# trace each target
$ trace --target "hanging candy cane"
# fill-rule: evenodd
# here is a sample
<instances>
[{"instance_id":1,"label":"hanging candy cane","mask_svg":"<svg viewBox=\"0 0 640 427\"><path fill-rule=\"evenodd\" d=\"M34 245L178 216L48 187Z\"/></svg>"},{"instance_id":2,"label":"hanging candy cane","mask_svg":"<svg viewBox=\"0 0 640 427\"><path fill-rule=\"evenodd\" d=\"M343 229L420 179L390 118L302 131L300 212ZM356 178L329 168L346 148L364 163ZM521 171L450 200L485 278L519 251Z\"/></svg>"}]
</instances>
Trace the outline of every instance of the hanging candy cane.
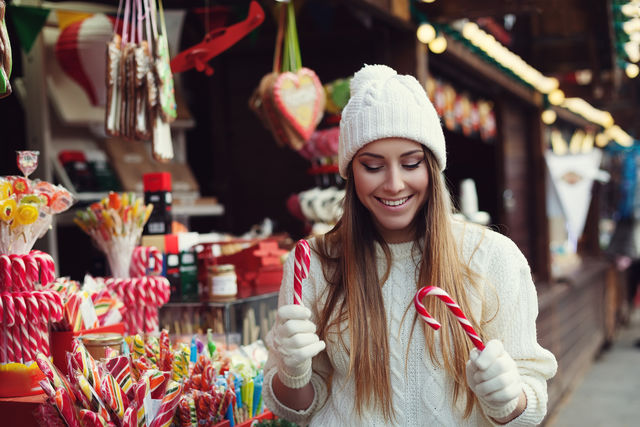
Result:
<instances>
[{"instance_id":1,"label":"hanging candy cane","mask_svg":"<svg viewBox=\"0 0 640 427\"><path fill-rule=\"evenodd\" d=\"M294 271L294 304L302 305L302 280L308 277L310 265L310 248L308 242L302 239L297 242L294 255L295 256Z\"/></svg>"},{"instance_id":2,"label":"hanging candy cane","mask_svg":"<svg viewBox=\"0 0 640 427\"><path fill-rule=\"evenodd\" d=\"M414 300L415 308L418 313L427 324L435 330L438 330L442 325L432 317L427 311L422 301L428 295L435 296L445 303L456 318L476 348L481 351L484 349L484 344L462 311L460 307L443 289L433 286L427 286L420 289L416 294Z\"/></svg>"}]
</instances>

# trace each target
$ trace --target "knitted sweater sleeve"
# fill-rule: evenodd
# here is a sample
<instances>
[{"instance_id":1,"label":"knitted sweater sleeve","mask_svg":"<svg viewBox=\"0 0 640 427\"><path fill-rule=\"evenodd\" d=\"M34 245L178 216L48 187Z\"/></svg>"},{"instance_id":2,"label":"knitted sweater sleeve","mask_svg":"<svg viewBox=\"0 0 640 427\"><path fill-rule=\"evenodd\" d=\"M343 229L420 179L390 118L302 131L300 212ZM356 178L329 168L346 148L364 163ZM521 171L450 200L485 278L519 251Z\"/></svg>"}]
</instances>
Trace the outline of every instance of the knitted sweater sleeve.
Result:
<instances>
[{"instance_id":1,"label":"knitted sweater sleeve","mask_svg":"<svg viewBox=\"0 0 640 427\"><path fill-rule=\"evenodd\" d=\"M547 411L547 380L555 375L557 368L557 361L551 352L541 347L537 342L536 323L538 312L538 303L536 290L527 260L515 244L509 239L497 233L490 233L494 236L488 239L493 243L486 254L489 258L484 260L486 277L482 318L487 341L491 339L500 339L506 350L515 361L520 374L527 399L527 406L523 413L508 424L510 426L529 426L541 423Z\"/></svg>"},{"instance_id":2,"label":"knitted sweater sleeve","mask_svg":"<svg viewBox=\"0 0 640 427\"><path fill-rule=\"evenodd\" d=\"M277 373L281 355L273 347L273 329L267 334L266 344L269 349L268 358L264 368L264 377L265 385L263 389L263 398L266 406L277 416L301 425L308 425L313 415L327 401L327 388L325 379L329 370L330 363L325 350L312 359L312 374L310 382L313 386L315 394L312 404L307 409L299 411L289 408L281 403L274 393L272 385L273 378ZM312 251L309 277L302 282L302 294L303 304L312 310L312 322L317 323L318 283L324 283L324 277L322 269ZM294 251L291 251L285 263L282 281L279 293L278 306L293 304L293 277Z\"/></svg>"}]
</instances>

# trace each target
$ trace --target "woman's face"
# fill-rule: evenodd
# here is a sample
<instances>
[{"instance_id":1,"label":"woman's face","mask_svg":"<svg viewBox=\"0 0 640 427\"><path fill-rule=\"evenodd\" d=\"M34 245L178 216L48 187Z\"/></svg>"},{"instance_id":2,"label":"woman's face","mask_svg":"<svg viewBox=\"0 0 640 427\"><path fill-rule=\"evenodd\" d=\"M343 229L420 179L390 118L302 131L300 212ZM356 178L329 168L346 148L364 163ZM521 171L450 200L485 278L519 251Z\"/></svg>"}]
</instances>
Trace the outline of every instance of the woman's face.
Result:
<instances>
[{"instance_id":1,"label":"woman's face","mask_svg":"<svg viewBox=\"0 0 640 427\"><path fill-rule=\"evenodd\" d=\"M371 142L358 151L354 157L352 164L356 194L361 202L370 212L379 232L387 243L397 243L409 241L414 238L413 219L425 202L429 179L423 146L417 142L400 138L388 138Z\"/></svg>"}]
</instances>

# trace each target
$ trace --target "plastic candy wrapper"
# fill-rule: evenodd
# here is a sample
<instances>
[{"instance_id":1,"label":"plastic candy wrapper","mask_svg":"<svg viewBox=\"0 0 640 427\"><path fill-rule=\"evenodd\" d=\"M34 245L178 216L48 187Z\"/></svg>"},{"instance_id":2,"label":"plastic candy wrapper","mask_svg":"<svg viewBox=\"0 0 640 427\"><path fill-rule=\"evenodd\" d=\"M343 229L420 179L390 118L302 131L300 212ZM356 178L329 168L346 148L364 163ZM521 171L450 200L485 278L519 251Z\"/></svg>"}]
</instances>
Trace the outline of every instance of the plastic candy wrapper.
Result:
<instances>
[{"instance_id":1,"label":"plastic candy wrapper","mask_svg":"<svg viewBox=\"0 0 640 427\"><path fill-rule=\"evenodd\" d=\"M113 193L99 202L91 204L87 209L77 211L74 221L83 231L89 235L96 246L105 253L113 277L128 278L130 273L130 266L133 252L141 236L143 229L153 209L153 204L144 205L143 200L132 193Z\"/></svg>"},{"instance_id":2,"label":"plastic candy wrapper","mask_svg":"<svg viewBox=\"0 0 640 427\"><path fill-rule=\"evenodd\" d=\"M18 166L25 176L8 176L0 177L0 254L19 254L23 255L29 253L36 241L46 233L51 225L52 215L60 213L70 208L75 201L71 193L63 187L44 181L28 179L28 175L37 167L37 151L19 151L17 158Z\"/></svg>"}]
</instances>

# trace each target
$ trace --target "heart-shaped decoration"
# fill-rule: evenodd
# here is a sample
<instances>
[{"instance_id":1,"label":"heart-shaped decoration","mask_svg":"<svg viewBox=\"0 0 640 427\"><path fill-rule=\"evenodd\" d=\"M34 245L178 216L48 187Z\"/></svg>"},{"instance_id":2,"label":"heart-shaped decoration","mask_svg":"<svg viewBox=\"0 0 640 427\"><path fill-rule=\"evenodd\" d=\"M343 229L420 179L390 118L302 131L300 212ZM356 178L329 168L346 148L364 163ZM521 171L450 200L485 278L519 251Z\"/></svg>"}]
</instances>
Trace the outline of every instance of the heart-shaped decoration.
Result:
<instances>
[{"instance_id":1,"label":"heart-shaped decoration","mask_svg":"<svg viewBox=\"0 0 640 427\"><path fill-rule=\"evenodd\" d=\"M286 72L279 75L273 86L273 97L275 106L290 125L305 141L309 139L323 115L325 100L324 90L320 81L314 71L307 68L301 68L296 73Z\"/></svg>"}]
</instances>

